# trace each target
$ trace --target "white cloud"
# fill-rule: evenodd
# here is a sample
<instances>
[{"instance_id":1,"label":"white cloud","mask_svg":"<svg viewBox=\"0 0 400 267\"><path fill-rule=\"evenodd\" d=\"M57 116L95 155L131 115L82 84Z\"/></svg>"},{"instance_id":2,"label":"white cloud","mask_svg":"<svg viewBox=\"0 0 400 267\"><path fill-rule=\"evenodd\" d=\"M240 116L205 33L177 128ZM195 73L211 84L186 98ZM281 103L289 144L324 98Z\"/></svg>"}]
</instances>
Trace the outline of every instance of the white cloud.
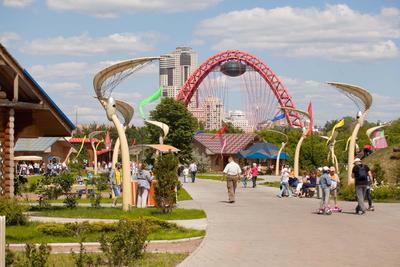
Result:
<instances>
[{"instance_id":1,"label":"white cloud","mask_svg":"<svg viewBox=\"0 0 400 267\"><path fill-rule=\"evenodd\" d=\"M4 0L3 3L4 6L18 8L23 8L32 4L33 4L34 0Z\"/></svg>"},{"instance_id":2,"label":"white cloud","mask_svg":"<svg viewBox=\"0 0 400 267\"><path fill-rule=\"evenodd\" d=\"M188 12L186 11L202 10L215 5L222 0L189 0L191 1L183 0L133 0L129 1L125 0L107 0L97 1L94 5L92 0L82 0L78 1L70 0L47 0L47 4L50 9L60 11L73 11L100 17L116 17L124 13L153 12L167 13Z\"/></svg>"},{"instance_id":3,"label":"white cloud","mask_svg":"<svg viewBox=\"0 0 400 267\"><path fill-rule=\"evenodd\" d=\"M293 8L288 6L271 9L257 8L245 10L228 12L201 22L195 32L199 35L214 38L217 42L212 46L216 50L237 48L244 49L252 49L267 50L293 57L317 57L340 61L353 60L370 60L399 57L398 42L400 38L400 9L394 8L383 8L379 14L361 13L352 9L346 5L327 5L325 9L309 8Z\"/></svg>"},{"instance_id":4,"label":"white cloud","mask_svg":"<svg viewBox=\"0 0 400 267\"><path fill-rule=\"evenodd\" d=\"M153 49L153 44L160 39L159 35L154 33L116 33L102 37L92 37L87 34L69 37L60 36L52 38L44 38L36 39L26 43L21 49L24 52L35 55L61 55L78 56L93 55L115 53L125 53L131 55L140 52L149 51Z\"/></svg>"},{"instance_id":5,"label":"white cloud","mask_svg":"<svg viewBox=\"0 0 400 267\"><path fill-rule=\"evenodd\" d=\"M22 40L19 34L12 32L5 32L1 34L0 35L0 43L7 46L14 42Z\"/></svg>"},{"instance_id":6,"label":"white cloud","mask_svg":"<svg viewBox=\"0 0 400 267\"><path fill-rule=\"evenodd\" d=\"M357 106L339 90L334 87L318 81L295 79L287 77L282 77L282 81L292 98L297 108L306 110L310 101L312 102L314 118L317 124L323 126L326 121L337 119L346 116L355 116L358 110ZM386 96L375 93L371 93L373 97L373 102L371 110L367 118L370 121L389 121L398 118L398 108L400 101L399 97Z\"/></svg>"}]
</instances>

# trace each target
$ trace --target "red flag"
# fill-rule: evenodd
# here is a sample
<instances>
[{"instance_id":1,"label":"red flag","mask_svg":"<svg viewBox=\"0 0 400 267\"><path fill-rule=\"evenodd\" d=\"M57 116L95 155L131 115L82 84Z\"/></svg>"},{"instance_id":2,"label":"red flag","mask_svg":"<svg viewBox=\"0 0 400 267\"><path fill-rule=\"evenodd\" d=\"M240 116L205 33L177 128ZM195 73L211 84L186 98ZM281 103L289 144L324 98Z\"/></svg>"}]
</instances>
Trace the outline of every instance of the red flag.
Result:
<instances>
[{"instance_id":1,"label":"red flag","mask_svg":"<svg viewBox=\"0 0 400 267\"><path fill-rule=\"evenodd\" d=\"M107 131L106 134L104 144L105 142L105 145L106 149L110 149L112 145L111 140L109 135L109 131Z\"/></svg>"},{"instance_id":2,"label":"red flag","mask_svg":"<svg viewBox=\"0 0 400 267\"><path fill-rule=\"evenodd\" d=\"M217 133L219 138L221 139L222 138L222 134L224 133L227 127L226 123L222 128L219 129L218 133ZM212 136L211 139L215 139L216 136Z\"/></svg>"},{"instance_id":3,"label":"red flag","mask_svg":"<svg viewBox=\"0 0 400 267\"><path fill-rule=\"evenodd\" d=\"M136 140L137 139L133 138L132 143L132 145L136 145Z\"/></svg>"},{"instance_id":4,"label":"red flag","mask_svg":"<svg viewBox=\"0 0 400 267\"><path fill-rule=\"evenodd\" d=\"M307 133L308 135L312 135L313 131L313 118L312 105L311 100L308 107L308 112L310 117L309 132Z\"/></svg>"}]
</instances>

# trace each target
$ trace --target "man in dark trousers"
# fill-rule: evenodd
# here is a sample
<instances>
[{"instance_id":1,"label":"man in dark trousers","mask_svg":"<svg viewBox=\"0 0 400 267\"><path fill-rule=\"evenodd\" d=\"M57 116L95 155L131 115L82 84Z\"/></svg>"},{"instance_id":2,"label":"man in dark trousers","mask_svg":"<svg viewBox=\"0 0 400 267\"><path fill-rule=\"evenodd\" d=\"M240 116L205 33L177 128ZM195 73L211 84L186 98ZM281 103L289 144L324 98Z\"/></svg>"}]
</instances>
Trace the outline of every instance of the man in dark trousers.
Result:
<instances>
[{"instance_id":1,"label":"man in dark trousers","mask_svg":"<svg viewBox=\"0 0 400 267\"><path fill-rule=\"evenodd\" d=\"M355 180L356 193L358 202L358 204L356 208L356 214L362 215L365 213L366 209L364 204L364 200L366 195L366 192L369 181L369 179L372 179L372 174L368 166L362 163L360 159L356 158L354 161L355 166L353 167L352 172L352 176Z\"/></svg>"}]
</instances>

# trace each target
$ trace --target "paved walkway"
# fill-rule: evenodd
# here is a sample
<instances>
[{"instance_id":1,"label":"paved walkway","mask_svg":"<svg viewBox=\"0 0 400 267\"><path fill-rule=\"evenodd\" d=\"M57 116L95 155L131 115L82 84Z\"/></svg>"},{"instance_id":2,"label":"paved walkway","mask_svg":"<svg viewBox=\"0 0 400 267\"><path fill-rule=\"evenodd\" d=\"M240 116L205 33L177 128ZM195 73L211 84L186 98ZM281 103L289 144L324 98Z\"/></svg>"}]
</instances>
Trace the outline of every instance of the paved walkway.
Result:
<instances>
[{"instance_id":1,"label":"paved walkway","mask_svg":"<svg viewBox=\"0 0 400 267\"><path fill-rule=\"evenodd\" d=\"M313 214L319 204L318 199L276 198L277 189L263 186L259 186L255 189L238 187L236 204L227 204L226 184L221 182L208 180L197 180L195 184L188 183L184 186L201 208L206 211L208 220L207 235L198 249L179 266L219 266L312 266L400 266L399 242L400 238L400 204L376 204L376 211L360 216L353 213L355 203L342 203L344 213L327 216Z\"/></svg>"}]
</instances>

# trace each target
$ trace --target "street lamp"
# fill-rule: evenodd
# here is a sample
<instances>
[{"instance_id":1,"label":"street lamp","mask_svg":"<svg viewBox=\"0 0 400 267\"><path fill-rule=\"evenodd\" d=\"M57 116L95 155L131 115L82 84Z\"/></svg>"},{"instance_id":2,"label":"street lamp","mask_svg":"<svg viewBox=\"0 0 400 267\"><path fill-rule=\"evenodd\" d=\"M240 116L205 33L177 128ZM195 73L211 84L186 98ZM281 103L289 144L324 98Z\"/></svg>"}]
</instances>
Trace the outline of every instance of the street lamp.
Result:
<instances>
[{"instance_id":1,"label":"street lamp","mask_svg":"<svg viewBox=\"0 0 400 267\"><path fill-rule=\"evenodd\" d=\"M278 152L277 157L276 165L275 170L275 175L278 176L279 176L279 172L280 168L279 166L280 162L280 157L281 153L288 142L288 136L285 134L279 131L270 129L266 129L266 131L277 133L283 136L284 136L286 141L281 143L281 146Z\"/></svg>"},{"instance_id":2,"label":"street lamp","mask_svg":"<svg viewBox=\"0 0 400 267\"><path fill-rule=\"evenodd\" d=\"M299 177L299 159L301 146L303 142L310 130L309 127L310 127L310 123L309 123L307 128L303 127L302 131L302 135L297 144L295 152L294 165L294 173L295 177ZM300 113L302 115L309 121L311 120L311 117L309 113L304 111L292 108L286 107L281 107L281 109L283 109L287 111Z\"/></svg>"},{"instance_id":3,"label":"street lamp","mask_svg":"<svg viewBox=\"0 0 400 267\"><path fill-rule=\"evenodd\" d=\"M343 92L356 104L358 108L362 108L363 110L358 111L356 124L351 135L348 153L348 173L347 177L348 181L348 184L353 184L354 180L352 176L352 170L354 162L355 152L355 148L356 140L358 133L359 129L361 128L370 109L372 104L372 97L370 93L366 90L358 86L343 83L335 82L328 82L328 84L333 86L337 88ZM359 102L360 102L364 105L360 107Z\"/></svg>"}]
</instances>

